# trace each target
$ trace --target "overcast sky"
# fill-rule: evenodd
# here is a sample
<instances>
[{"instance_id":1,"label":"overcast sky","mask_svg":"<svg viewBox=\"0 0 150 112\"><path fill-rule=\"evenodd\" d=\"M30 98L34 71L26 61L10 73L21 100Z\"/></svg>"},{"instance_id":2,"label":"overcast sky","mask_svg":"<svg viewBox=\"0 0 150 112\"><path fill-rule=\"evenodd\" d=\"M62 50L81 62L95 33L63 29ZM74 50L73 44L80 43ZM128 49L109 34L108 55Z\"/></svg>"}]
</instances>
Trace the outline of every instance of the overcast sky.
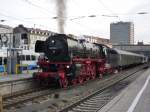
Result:
<instances>
[{"instance_id":1,"label":"overcast sky","mask_svg":"<svg viewBox=\"0 0 150 112\"><path fill-rule=\"evenodd\" d=\"M150 0L66 0L66 17L65 32L77 35L82 35L82 34L98 36L105 38L110 38L109 34L110 30L109 31L110 24L111 22L124 21L130 21L134 22L135 28L135 42L143 40L146 44L150 42L150 20ZM56 0L0 0L0 20L2 20L3 19L7 21L0 23L15 27L19 24L23 24L25 26L45 29L53 31L58 32L57 21L57 19L52 18L57 16L56 9ZM148 14L146 14L142 15L136 14L140 12L148 12ZM87 17L90 15L96 15L96 17ZM101 15L108 15L113 17L105 17ZM74 19L77 18L79 19Z\"/></svg>"}]
</instances>

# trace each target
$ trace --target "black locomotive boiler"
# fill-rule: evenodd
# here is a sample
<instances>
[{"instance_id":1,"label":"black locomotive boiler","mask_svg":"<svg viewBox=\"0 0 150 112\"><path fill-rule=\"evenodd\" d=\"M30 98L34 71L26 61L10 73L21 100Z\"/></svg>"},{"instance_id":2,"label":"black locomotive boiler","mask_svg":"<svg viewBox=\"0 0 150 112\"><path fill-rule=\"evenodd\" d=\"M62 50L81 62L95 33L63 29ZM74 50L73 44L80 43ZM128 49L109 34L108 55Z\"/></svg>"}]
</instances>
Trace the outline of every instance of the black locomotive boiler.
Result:
<instances>
[{"instance_id":1,"label":"black locomotive boiler","mask_svg":"<svg viewBox=\"0 0 150 112\"><path fill-rule=\"evenodd\" d=\"M62 34L58 34L50 37L45 41L37 41L35 47L35 52L45 53L45 55L48 59L49 61L54 62L61 62L59 61L66 62L70 62L74 57L85 58L91 58L95 59L97 56L97 58L101 57L102 54L100 52L101 46L98 46L94 44L88 43L83 40L78 40L71 38L66 35Z\"/></svg>"}]
</instances>

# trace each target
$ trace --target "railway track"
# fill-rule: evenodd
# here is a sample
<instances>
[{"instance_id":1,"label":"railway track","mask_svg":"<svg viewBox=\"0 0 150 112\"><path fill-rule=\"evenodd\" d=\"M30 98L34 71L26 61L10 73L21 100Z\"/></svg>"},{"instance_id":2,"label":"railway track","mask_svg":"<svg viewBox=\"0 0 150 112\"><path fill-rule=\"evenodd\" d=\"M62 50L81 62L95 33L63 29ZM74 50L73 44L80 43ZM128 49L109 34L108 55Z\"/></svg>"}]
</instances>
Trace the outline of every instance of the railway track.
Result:
<instances>
[{"instance_id":1,"label":"railway track","mask_svg":"<svg viewBox=\"0 0 150 112\"><path fill-rule=\"evenodd\" d=\"M54 92L52 88L51 90L46 88L41 87L43 88L33 89L32 89L24 91L17 93L11 94L13 95L8 95L3 97L3 106L4 108L8 108L24 102L35 99L35 98L42 97L42 96L50 94Z\"/></svg>"},{"instance_id":2,"label":"railway track","mask_svg":"<svg viewBox=\"0 0 150 112\"><path fill-rule=\"evenodd\" d=\"M118 81L112 82L110 82L112 83L105 86L97 91L87 96L86 96L78 101L60 110L59 112L97 112L99 110L111 100L123 89L134 80L135 80L136 77L137 79L137 72L140 75L144 70L139 70L135 71L128 75L122 78L118 79Z\"/></svg>"},{"instance_id":3,"label":"railway track","mask_svg":"<svg viewBox=\"0 0 150 112\"><path fill-rule=\"evenodd\" d=\"M83 99L80 101L73 104L73 105L66 108L60 111L61 112L96 112L109 102L111 100L123 89L128 85L128 82L126 82L122 83L118 84L120 85L116 84L115 86L108 88L105 90L97 93L93 95L89 95L87 98ZM115 90L117 91L114 91Z\"/></svg>"},{"instance_id":4,"label":"railway track","mask_svg":"<svg viewBox=\"0 0 150 112\"><path fill-rule=\"evenodd\" d=\"M80 87L81 86L69 87L69 88L64 90L62 89L51 89L41 90L37 91L29 92L26 94L18 95L14 95L11 97L6 97L2 99L4 100L3 103L4 109L5 109L11 110L12 106L13 108L17 108L19 107L19 109L23 107L21 107L17 106L20 105L24 103L29 101L33 101L35 99L41 98L49 95L62 94L60 93L64 92L65 96L61 96L67 99L69 100L67 102L67 100L63 102L65 103L63 107L59 106L54 110L62 112L72 111L76 111L72 109L77 109L74 107L89 107L90 109L90 105L94 104L94 102L97 103L96 101L93 101L97 98L105 101L104 102L102 105L102 106L106 104L104 103L107 103L106 99L108 99L108 102L112 97L112 95L107 94L110 93L106 91L106 94L105 92L107 86L107 88L112 86L112 84L114 84L128 77L130 77L130 75L135 73L139 71L139 69L143 68L143 66L138 66L140 67L136 67L133 69L128 70L130 71L125 71L123 73L119 73L122 75L112 75L111 78L107 78L100 81L98 80L101 83L98 83L97 87L92 88L92 90L86 92L88 93L82 94L77 97L79 98L74 100L76 101L71 101L74 94L70 95L71 93L67 92L70 91L74 91L74 89L76 89ZM91 100L91 104L89 103L88 102L86 106L84 106L86 100L87 102L89 98L92 98L92 95L94 99ZM106 96L101 96L103 97L98 96L94 96L96 97L93 96L99 94L97 93L101 93L101 95L105 93ZM32 107L32 102L31 105L27 106L25 104L23 108L30 107L28 106ZM56 104L60 102L59 99L57 99L58 101L55 102ZM49 104L49 106L55 103L53 102ZM97 107L93 107L93 108L100 107L100 105L95 106ZM42 104L43 103L40 103L38 107L40 108L40 104ZM38 110L36 108L32 110ZM48 107L44 107L43 109L47 108ZM71 103L71 102L75 102L76 103ZM84 103L82 105L81 101L82 102ZM129 74L128 72L129 72L131 73ZM91 94L89 94L89 93L93 93ZM43 104L44 105L46 106L47 105ZM86 84L83 86L84 87ZM21 110L19 111L21 112ZM113 80L114 79L116 80ZM88 86L88 83L87 84ZM84 91L85 93L85 90ZM81 99L82 97L82 100Z\"/></svg>"}]
</instances>

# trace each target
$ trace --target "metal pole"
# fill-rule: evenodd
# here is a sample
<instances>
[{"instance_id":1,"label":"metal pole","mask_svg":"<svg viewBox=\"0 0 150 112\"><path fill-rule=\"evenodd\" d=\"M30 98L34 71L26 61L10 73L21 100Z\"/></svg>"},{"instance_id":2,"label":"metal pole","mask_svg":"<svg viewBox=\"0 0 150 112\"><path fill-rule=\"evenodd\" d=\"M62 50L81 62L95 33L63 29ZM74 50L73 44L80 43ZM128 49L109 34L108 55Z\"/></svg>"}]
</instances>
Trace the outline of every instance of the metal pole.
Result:
<instances>
[{"instance_id":1,"label":"metal pole","mask_svg":"<svg viewBox=\"0 0 150 112\"><path fill-rule=\"evenodd\" d=\"M12 34L10 34L9 39L9 43L8 54L8 58L7 65L8 69L7 70L8 74L11 74L12 72L11 68L12 70L11 63L11 38Z\"/></svg>"},{"instance_id":2,"label":"metal pole","mask_svg":"<svg viewBox=\"0 0 150 112\"><path fill-rule=\"evenodd\" d=\"M10 57L10 75L12 72L12 68L11 63L12 65L11 59L12 55L11 57L12 53L11 49L12 43L11 44L12 35L10 33L10 41L9 45Z\"/></svg>"},{"instance_id":3,"label":"metal pole","mask_svg":"<svg viewBox=\"0 0 150 112\"><path fill-rule=\"evenodd\" d=\"M0 112L3 112L3 106L2 95L0 95Z\"/></svg>"}]
</instances>

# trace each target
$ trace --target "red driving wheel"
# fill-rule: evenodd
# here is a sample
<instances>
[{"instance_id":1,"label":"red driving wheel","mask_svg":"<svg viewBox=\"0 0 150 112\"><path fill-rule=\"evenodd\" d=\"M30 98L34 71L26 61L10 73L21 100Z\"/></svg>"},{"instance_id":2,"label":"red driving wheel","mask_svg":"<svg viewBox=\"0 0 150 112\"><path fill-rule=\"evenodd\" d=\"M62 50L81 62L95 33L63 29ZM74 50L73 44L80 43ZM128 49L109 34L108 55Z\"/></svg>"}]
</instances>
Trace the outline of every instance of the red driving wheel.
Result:
<instances>
[{"instance_id":1,"label":"red driving wheel","mask_svg":"<svg viewBox=\"0 0 150 112\"><path fill-rule=\"evenodd\" d=\"M61 79L60 77L59 81L61 89L62 88L67 88L68 86L68 82L67 78L66 78Z\"/></svg>"},{"instance_id":2,"label":"red driving wheel","mask_svg":"<svg viewBox=\"0 0 150 112\"><path fill-rule=\"evenodd\" d=\"M77 79L74 79L71 81L73 85L76 85L77 83Z\"/></svg>"},{"instance_id":3,"label":"red driving wheel","mask_svg":"<svg viewBox=\"0 0 150 112\"><path fill-rule=\"evenodd\" d=\"M82 76L81 75L78 79L78 82L81 84L83 84L84 80Z\"/></svg>"}]
</instances>

